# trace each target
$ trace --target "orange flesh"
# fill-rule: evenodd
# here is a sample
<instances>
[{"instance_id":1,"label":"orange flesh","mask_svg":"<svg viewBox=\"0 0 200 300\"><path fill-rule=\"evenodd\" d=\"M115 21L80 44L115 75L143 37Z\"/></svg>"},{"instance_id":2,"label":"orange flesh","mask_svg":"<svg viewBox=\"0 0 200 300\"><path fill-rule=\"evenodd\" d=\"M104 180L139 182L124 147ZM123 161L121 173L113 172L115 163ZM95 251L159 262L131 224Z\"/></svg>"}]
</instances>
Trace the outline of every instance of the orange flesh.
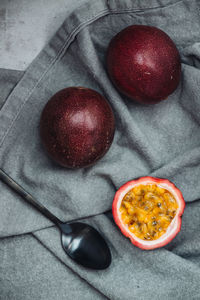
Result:
<instances>
[{"instance_id":1,"label":"orange flesh","mask_svg":"<svg viewBox=\"0 0 200 300\"><path fill-rule=\"evenodd\" d=\"M171 222L175 216L177 211L178 205L173 195L167 190L155 184L147 184L145 185L140 185L136 186L127 193L124 197L120 206L121 218L124 224L128 226L129 230L136 236L141 239L146 240L155 240L162 236L166 231Z\"/></svg>"}]
</instances>

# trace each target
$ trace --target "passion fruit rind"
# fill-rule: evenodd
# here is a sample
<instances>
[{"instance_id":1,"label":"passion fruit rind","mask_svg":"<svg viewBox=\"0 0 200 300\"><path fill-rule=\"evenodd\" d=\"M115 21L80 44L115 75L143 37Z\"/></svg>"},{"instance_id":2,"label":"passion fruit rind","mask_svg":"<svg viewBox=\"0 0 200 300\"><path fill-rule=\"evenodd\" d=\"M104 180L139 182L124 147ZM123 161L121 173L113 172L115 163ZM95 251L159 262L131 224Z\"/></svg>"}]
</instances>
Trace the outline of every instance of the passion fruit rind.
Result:
<instances>
[{"instance_id":1,"label":"passion fruit rind","mask_svg":"<svg viewBox=\"0 0 200 300\"><path fill-rule=\"evenodd\" d=\"M166 179L161 179L147 176L149 177L143 177L139 179L130 181L125 184L116 192L112 207L114 220L124 235L130 238L132 243L142 249L149 250L165 246L167 244L177 235L181 228L181 219L185 206L185 202L181 192L173 183ZM152 193L156 197L153 199L148 199L148 193ZM172 201L170 206L165 198L170 196ZM146 204L151 207L147 209Z\"/></svg>"}]
</instances>

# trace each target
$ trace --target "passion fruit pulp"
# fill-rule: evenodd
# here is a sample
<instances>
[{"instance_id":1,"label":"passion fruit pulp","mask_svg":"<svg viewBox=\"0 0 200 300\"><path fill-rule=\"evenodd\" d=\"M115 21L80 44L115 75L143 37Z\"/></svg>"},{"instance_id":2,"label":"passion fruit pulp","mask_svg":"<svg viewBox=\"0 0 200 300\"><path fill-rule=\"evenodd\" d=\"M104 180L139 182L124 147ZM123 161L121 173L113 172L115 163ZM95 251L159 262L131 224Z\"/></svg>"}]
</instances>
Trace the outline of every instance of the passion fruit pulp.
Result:
<instances>
[{"instance_id":1,"label":"passion fruit pulp","mask_svg":"<svg viewBox=\"0 0 200 300\"><path fill-rule=\"evenodd\" d=\"M144 177L137 180L130 181L124 185L116 192L112 207L114 220L125 236L129 237L132 243L142 249L149 250L165 246L167 244L177 235L181 228L181 217L184 211L185 203L182 194L174 184L167 180L150 177Z\"/></svg>"}]
</instances>

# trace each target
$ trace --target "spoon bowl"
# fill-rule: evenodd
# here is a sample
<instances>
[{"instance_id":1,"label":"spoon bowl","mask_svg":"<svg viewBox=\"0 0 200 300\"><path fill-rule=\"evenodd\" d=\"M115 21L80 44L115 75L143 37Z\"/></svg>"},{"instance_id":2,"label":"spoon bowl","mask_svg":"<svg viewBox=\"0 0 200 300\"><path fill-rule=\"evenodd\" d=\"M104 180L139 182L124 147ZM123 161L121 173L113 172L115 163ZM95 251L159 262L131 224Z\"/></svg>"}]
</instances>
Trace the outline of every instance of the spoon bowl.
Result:
<instances>
[{"instance_id":1,"label":"spoon bowl","mask_svg":"<svg viewBox=\"0 0 200 300\"><path fill-rule=\"evenodd\" d=\"M67 255L77 263L83 266L88 268L101 270L106 268L110 265L111 261L111 255L110 250L106 242L99 232L88 224L77 222L68 223L64 223L60 220L45 207L39 202L31 195L20 185L1 169L0 170L0 179L23 198L27 202L33 206L45 216L49 219L60 229L61 233L61 240L62 246Z\"/></svg>"},{"instance_id":2,"label":"spoon bowl","mask_svg":"<svg viewBox=\"0 0 200 300\"><path fill-rule=\"evenodd\" d=\"M111 254L107 244L103 238L98 231L89 225L88 224L76 222L77 223L64 223L60 224L62 246L65 252L75 261L83 266L87 268L102 270L108 268L111 262Z\"/></svg>"}]
</instances>

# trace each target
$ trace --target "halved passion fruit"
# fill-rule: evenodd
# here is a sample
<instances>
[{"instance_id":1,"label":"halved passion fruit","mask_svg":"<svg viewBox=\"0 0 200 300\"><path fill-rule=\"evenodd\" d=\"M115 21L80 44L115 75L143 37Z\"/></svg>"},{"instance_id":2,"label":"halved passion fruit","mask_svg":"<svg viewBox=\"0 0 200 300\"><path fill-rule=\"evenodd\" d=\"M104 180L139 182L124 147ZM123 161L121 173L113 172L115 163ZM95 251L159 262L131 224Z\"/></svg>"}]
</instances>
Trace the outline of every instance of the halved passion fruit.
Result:
<instances>
[{"instance_id":1,"label":"halved passion fruit","mask_svg":"<svg viewBox=\"0 0 200 300\"><path fill-rule=\"evenodd\" d=\"M142 178L128 182L119 188L114 197L112 208L114 220L124 235L130 238L131 242L136 246L142 249L149 250L165 246L167 244L177 235L181 228L181 217L184 211L185 203L181 192L173 183L165 179L162 179L150 177L142 177Z\"/></svg>"}]
</instances>

